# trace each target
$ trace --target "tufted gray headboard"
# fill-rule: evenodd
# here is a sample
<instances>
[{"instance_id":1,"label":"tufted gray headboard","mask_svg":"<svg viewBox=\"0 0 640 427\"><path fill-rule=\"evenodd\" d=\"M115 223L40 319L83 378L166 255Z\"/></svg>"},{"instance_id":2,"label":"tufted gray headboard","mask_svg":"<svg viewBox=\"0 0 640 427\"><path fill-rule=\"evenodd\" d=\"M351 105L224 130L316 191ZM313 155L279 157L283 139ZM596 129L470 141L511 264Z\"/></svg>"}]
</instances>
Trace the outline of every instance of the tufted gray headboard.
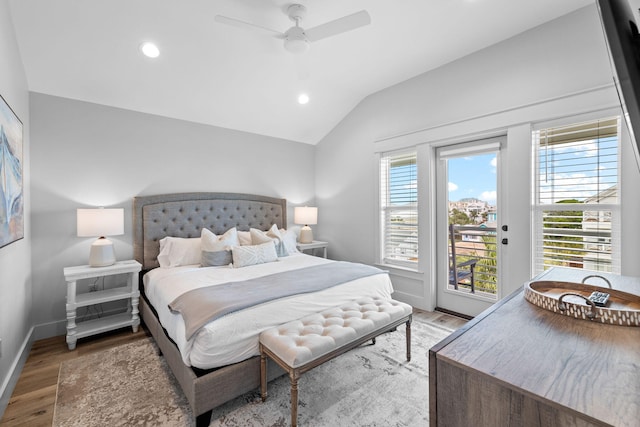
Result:
<instances>
[{"instance_id":1,"label":"tufted gray headboard","mask_svg":"<svg viewBox=\"0 0 640 427\"><path fill-rule=\"evenodd\" d=\"M157 257L159 250L159 240L166 236L181 237L199 237L203 228L208 228L216 234L221 234L234 226L242 232L253 228L268 230L274 223L280 228L286 228L286 199L281 199L250 194L197 192L195 193L180 193L135 197L133 201L134 257L147 270L158 267Z\"/></svg>"}]
</instances>

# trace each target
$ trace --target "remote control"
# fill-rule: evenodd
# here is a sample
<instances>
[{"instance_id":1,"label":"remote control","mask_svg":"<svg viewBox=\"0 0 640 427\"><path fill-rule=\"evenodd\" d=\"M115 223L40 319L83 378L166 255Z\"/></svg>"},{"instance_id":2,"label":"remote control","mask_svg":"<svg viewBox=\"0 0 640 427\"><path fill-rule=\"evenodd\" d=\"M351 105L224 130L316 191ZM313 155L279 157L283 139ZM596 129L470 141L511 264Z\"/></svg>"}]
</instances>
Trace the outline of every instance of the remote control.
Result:
<instances>
[{"instance_id":1,"label":"remote control","mask_svg":"<svg viewBox=\"0 0 640 427\"><path fill-rule=\"evenodd\" d=\"M610 294L603 292L595 291L589 296L589 300L591 300L596 306L603 307L607 305L610 295Z\"/></svg>"}]
</instances>

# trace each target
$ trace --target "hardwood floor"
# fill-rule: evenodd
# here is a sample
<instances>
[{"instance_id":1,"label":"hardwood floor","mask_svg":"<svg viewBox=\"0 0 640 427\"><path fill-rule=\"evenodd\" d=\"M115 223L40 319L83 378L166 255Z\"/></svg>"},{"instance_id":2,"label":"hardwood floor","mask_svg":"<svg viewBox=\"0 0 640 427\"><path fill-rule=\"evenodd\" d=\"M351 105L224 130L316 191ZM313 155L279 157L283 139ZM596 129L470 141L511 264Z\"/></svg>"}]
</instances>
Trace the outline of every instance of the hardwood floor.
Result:
<instances>
[{"instance_id":1,"label":"hardwood floor","mask_svg":"<svg viewBox=\"0 0 640 427\"><path fill-rule=\"evenodd\" d=\"M27 360L3 417L0 421L0 426L51 426L52 422L60 364L65 361L141 339L146 336L147 332L142 326L136 334L132 333L130 328L120 330L79 340L75 350L69 352L64 336L60 336L37 341L33 345ZM430 312L414 309L414 318L418 317L428 322L446 329L453 331L464 325L467 321L463 319L440 312Z\"/></svg>"},{"instance_id":2,"label":"hardwood floor","mask_svg":"<svg viewBox=\"0 0 640 427\"><path fill-rule=\"evenodd\" d=\"M62 362L113 347L144 338L147 333L143 327L136 333L132 333L131 328L127 328L79 340L76 349L72 351L68 349L64 335L34 342L24 367L2 419L0 421L0 426L51 426L53 417L59 369Z\"/></svg>"},{"instance_id":3,"label":"hardwood floor","mask_svg":"<svg viewBox=\"0 0 640 427\"><path fill-rule=\"evenodd\" d=\"M468 321L468 319L461 318L453 315L441 312L432 312L426 311L419 309L413 308L414 318L419 318L427 322L441 327L449 330L452 332L456 330L465 325Z\"/></svg>"}]
</instances>

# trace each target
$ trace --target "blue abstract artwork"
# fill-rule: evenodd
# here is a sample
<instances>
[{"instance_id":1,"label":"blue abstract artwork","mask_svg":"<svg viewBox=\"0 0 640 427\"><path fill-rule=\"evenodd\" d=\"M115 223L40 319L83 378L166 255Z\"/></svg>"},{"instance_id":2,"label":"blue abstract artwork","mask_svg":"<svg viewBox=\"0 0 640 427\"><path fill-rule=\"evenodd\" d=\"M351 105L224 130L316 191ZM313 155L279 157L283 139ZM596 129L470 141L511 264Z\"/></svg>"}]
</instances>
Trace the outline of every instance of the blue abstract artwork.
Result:
<instances>
[{"instance_id":1,"label":"blue abstract artwork","mask_svg":"<svg viewBox=\"0 0 640 427\"><path fill-rule=\"evenodd\" d=\"M24 218L23 183L22 175L23 171L22 163L23 153L23 132L22 123L0 95L0 248L24 237Z\"/></svg>"}]
</instances>

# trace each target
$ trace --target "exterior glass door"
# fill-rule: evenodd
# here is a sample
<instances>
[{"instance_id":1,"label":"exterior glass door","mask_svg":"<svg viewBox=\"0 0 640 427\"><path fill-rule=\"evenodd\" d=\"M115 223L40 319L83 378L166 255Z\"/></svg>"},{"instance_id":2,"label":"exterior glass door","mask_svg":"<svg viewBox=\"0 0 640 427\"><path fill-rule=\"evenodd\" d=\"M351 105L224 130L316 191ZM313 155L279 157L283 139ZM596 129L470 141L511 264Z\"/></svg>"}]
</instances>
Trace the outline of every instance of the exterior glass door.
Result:
<instances>
[{"instance_id":1,"label":"exterior glass door","mask_svg":"<svg viewBox=\"0 0 640 427\"><path fill-rule=\"evenodd\" d=\"M499 255L501 250L499 242L499 213L498 190L500 140L488 140L442 147L437 150L438 165L437 200L438 266L437 307L472 317L499 299Z\"/></svg>"}]
</instances>

